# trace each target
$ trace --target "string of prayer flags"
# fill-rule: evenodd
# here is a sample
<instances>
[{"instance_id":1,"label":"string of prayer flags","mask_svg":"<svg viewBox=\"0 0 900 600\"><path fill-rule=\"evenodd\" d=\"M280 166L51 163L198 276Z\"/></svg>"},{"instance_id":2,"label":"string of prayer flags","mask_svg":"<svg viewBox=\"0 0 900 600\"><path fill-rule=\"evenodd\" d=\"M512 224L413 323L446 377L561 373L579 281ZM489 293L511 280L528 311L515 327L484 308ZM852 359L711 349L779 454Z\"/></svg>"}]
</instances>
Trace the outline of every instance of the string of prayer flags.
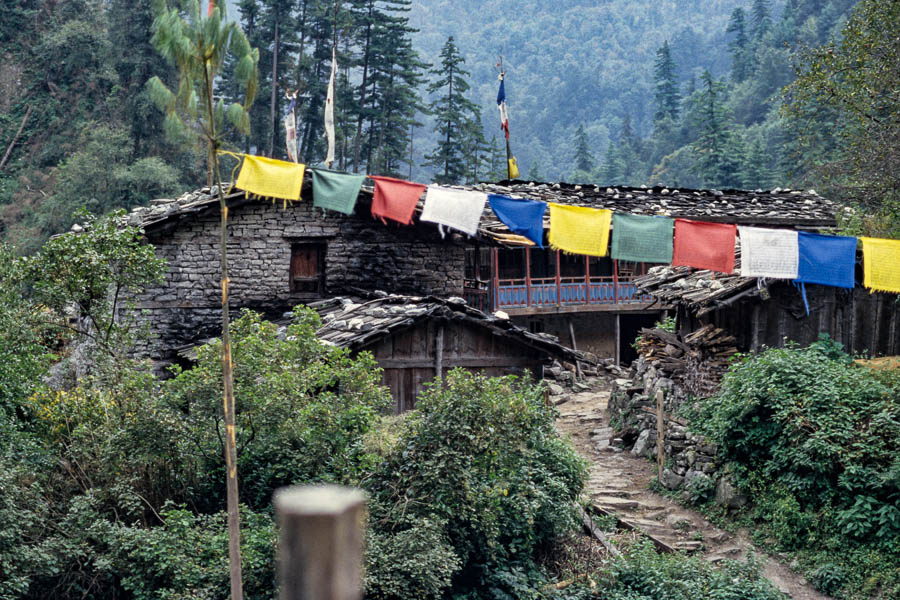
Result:
<instances>
[{"instance_id":1,"label":"string of prayer flags","mask_svg":"<svg viewBox=\"0 0 900 600\"><path fill-rule=\"evenodd\" d=\"M549 203L550 223L549 241L552 248L575 254L579 254L602 257L607 255L610 227L612 212L607 209L597 209L589 207L563 205L554 203Z\"/></svg>"},{"instance_id":2,"label":"string of prayer flags","mask_svg":"<svg viewBox=\"0 0 900 600\"><path fill-rule=\"evenodd\" d=\"M313 207L332 210L345 214L352 214L362 185L366 175L358 175L315 168L311 170L313 186Z\"/></svg>"},{"instance_id":3,"label":"string of prayer flags","mask_svg":"<svg viewBox=\"0 0 900 600\"><path fill-rule=\"evenodd\" d=\"M612 217L613 231L611 254L613 259L638 262L661 263L671 263L673 252L673 219L664 217L635 215L617 212Z\"/></svg>"},{"instance_id":4,"label":"string of prayer flags","mask_svg":"<svg viewBox=\"0 0 900 600\"><path fill-rule=\"evenodd\" d=\"M675 219L673 252L672 265L677 266L686 266L698 269L704 269L726 273L734 272L735 255L734 251L737 228L732 224L713 223L680 219Z\"/></svg>"},{"instance_id":5,"label":"string of prayer flags","mask_svg":"<svg viewBox=\"0 0 900 600\"><path fill-rule=\"evenodd\" d=\"M491 193L488 197L491 208L499 220L506 225L511 232L525 237L535 243L538 247L543 248L543 218L547 208L547 204L541 201L514 199Z\"/></svg>"},{"instance_id":6,"label":"string of prayer flags","mask_svg":"<svg viewBox=\"0 0 900 600\"><path fill-rule=\"evenodd\" d=\"M798 241L798 234L797 230L759 228L744 226L739 226L741 249L741 276L746 277L792 279L796 279L798 275L799 252Z\"/></svg>"},{"instance_id":7,"label":"string of prayer flags","mask_svg":"<svg viewBox=\"0 0 900 600\"><path fill-rule=\"evenodd\" d=\"M893 240L862 237L864 269L864 286L870 290L894 293L900 293L900 245L900 240Z\"/></svg>"},{"instance_id":8,"label":"string of prayer flags","mask_svg":"<svg viewBox=\"0 0 900 600\"><path fill-rule=\"evenodd\" d=\"M855 283L855 266L857 241L855 237L816 234L800 231L798 235L799 260L797 281L803 283L809 283L846 288L853 288Z\"/></svg>"},{"instance_id":9,"label":"string of prayer flags","mask_svg":"<svg viewBox=\"0 0 900 600\"><path fill-rule=\"evenodd\" d=\"M487 198L487 194L482 192L459 190L434 185L430 185L427 189L423 210L420 220L454 228L470 235L476 235Z\"/></svg>"},{"instance_id":10,"label":"string of prayer flags","mask_svg":"<svg viewBox=\"0 0 900 600\"><path fill-rule=\"evenodd\" d=\"M305 168L304 164L283 161L269 158L250 155L244 155L242 166L235 185L238 188L255 195L293 201L299 200Z\"/></svg>"},{"instance_id":11,"label":"string of prayer flags","mask_svg":"<svg viewBox=\"0 0 900 600\"><path fill-rule=\"evenodd\" d=\"M426 189L424 185L393 178L380 176L369 176L375 182L375 189L371 209L371 213L374 218L380 218L384 223L387 218L408 226L411 222L414 210L421 195Z\"/></svg>"}]
</instances>

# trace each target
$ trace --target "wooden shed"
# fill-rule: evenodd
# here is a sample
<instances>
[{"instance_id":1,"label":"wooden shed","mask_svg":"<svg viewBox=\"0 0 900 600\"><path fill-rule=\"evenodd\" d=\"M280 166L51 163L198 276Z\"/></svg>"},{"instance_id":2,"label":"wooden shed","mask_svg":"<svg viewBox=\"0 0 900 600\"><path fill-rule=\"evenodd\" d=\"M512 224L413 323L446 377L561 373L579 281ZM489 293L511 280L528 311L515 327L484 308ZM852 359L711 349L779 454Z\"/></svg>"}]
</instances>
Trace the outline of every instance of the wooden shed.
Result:
<instances>
[{"instance_id":1,"label":"wooden shed","mask_svg":"<svg viewBox=\"0 0 900 600\"><path fill-rule=\"evenodd\" d=\"M347 298L334 298L309 305L323 317L323 327L316 333L322 341L355 351L370 351L384 371L383 383L391 389L396 413L414 408L416 397L438 372L445 374L452 368L461 367L492 376L531 374L536 379L542 379L544 365L556 358L573 362L589 360L587 356L559 344L555 337L545 334L534 334L515 325L508 319L486 314L468 306L460 299L385 295L368 301L357 301Z\"/></svg>"},{"instance_id":2,"label":"wooden shed","mask_svg":"<svg viewBox=\"0 0 900 600\"><path fill-rule=\"evenodd\" d=\"M661 304L676 307L679 332L685 336L709 323L723 329L735 338L738 348L743 351L758 351L765 347L782 347L787 341L807 346L824 333L843 345L847 352L871 356L900 355L900 305L896 294L871 292L860 286L861 272L857 269L857 285L853 290L813 284L806 284L806 304L799 288L788 280L769 280L763 285L754 278L693 270L687 267L657 267L634 282L641 291L653 295ZM739 270L740 252L737 256Z\"/></svg>"}]
</instances>

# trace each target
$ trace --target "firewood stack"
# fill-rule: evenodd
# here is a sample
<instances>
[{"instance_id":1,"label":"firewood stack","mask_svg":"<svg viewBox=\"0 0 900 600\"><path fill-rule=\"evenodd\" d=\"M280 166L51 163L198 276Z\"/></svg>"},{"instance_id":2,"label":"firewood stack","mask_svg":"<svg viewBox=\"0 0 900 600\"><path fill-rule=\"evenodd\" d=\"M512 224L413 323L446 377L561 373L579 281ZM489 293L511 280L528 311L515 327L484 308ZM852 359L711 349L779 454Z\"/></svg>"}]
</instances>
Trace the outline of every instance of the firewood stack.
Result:
<instances>
[{"instance_id":1,"label":"firewood stack","mask_svg":"<svg viewBox=\"0 0 900 600\"><path fill-rule=\"evenodd\" d=\"M697 397L707 397L713 394L738 351L735 345L735 338L722 329L708 324L682 338L676 334L659 329L642 329L637 344L638 350L649 363L668 374L670 378L678 382L691 394Z\"/></svg>"}]
</instances>

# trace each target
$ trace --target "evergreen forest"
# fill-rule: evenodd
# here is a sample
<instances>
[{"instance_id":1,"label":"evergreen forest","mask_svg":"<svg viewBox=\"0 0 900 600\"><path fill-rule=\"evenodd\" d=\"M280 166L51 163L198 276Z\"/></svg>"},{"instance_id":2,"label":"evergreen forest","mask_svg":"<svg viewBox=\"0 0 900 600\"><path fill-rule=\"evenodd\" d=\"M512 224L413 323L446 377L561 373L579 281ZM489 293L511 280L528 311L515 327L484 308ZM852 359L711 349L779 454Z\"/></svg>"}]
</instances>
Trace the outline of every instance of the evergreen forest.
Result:
<instances>
[{"instance_id":1,"label":"evergreen forest","mask_svg":"<svg viewBox=\"0 0 900 600\"><path fill-rule=\"evenodd\" d=\"M854 0L809 0L623 1L570 3L378 0L230 0L226 8L259 53L256 101L250 108L248 133L224 132L229 149L287 158L282 119L290 107L296 116L299 159L313 165L325 159L323 109L333 53L337 62L335 103L336 149L334 168L432 181L471 182L506 178L505 154L496 105L500 58L505 71L513 151L524 179L699 188L813 187L838 199L860 200L856 186L826 166L844 163L848 144L840 135L854 129L824 97L792 102L791 85L817 48L840 42ZM100 214L195 188L206 180L204 151L193 145L172 143L145 84L153 75L172 83L176 72L150 45L154 3L16 0L0 6L0 143L0 236L28 253L49 236L71 227L76 209ZM216 82L216 95L227 103L239 94L237 83L225 75Z\"/></svg>"}]
</instances>

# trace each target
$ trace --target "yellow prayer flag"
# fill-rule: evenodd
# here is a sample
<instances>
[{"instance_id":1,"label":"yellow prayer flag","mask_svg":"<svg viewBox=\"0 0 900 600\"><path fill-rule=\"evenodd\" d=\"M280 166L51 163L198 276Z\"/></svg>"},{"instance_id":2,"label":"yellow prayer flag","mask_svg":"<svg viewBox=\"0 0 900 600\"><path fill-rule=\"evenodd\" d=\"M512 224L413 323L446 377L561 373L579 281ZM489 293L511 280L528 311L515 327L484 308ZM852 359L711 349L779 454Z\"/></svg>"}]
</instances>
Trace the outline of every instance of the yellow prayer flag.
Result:
<instances>
[{"instance_id":1,"label":"yellow prayer flag","mask_svg":"<svg viewBox=\"0 0 900 600\"><path fill-rule=\"evenodd\" d=\"M900 240L894 240L862 237L864 269L864 286L874 291L881 291L895 293L900 293Z\"/></svg>"},{"instance_id":2,"label":"yellow prayer flag","mask_svg":"<svg viewBox=\"0 0 900 600\"><path fill-rule=\"evenodd\" d=\"M520 175L517 165L516 158L512 157L508 159L508 173L509 179L517 179Z\"/></svg>"},{"instance_id":3,"label":"yellow prayer flag","mask_svg":"<svg viewBox=\"0 0 900 600\"><path fill-rule=\"evenodd\" d=\"M299 200L301 188L305 170L305 165L263 157L249 155L245 155L243 163L235 185L238 188L260 196L294 201Z\"/></svg>"},{"instance_id":4,"label":"yellow prayer flag","mask_svg":"<svg viewBox=\"0 0 900 600\"><path fill-rule=\"evenodd\" d=\"M550 218L549 242L552 248L575 254L595 256L607 256L612 211L605 209L598 209L587 207L562 205L549 202Z\"/></svg>"}]
</instances>

